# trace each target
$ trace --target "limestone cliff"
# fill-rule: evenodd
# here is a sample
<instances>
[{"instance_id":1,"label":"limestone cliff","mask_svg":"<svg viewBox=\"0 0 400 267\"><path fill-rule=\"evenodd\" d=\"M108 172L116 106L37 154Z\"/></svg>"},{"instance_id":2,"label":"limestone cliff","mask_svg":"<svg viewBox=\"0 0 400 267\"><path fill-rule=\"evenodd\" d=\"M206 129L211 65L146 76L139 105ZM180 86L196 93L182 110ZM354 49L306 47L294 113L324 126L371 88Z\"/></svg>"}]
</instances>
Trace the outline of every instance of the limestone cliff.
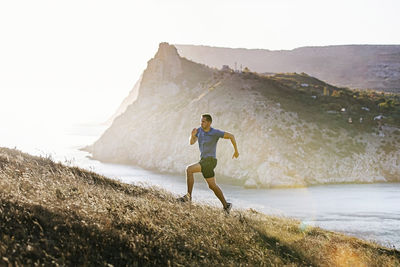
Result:
<instances>
[{"instance_id":1,"label":"limestone cliff","mask_svg":"<svg viewBox=\"0 0 400 267\"><path fill-rule=\"evenodd\" d=\"M264 77L251 73L238 73L213 69L179 56L175 47L166 43L161 43L158 51L154 58L150 60L142 78L138 97L120 116L116 117L112 124L95 143L88 147L94 158L103 161L137 165L159 171L184 174L185 166L199 160L198 145L189 146L189 138L191 130L199 125L201 113L210 113L213 117L212 127L233 133L237 141L240 154L238 159L232 159L233 149L229 140L220 139L217 150L218 164L216 171L217 175L237 179L247 186L282 187L343 182L356 182L399 181L400 173L400 159L398 129L395 125L384 125L379 132L347 129L348 126L335 126L329 122L329 115L311 111L312 107L299 103L294 96L295 88L304 96L303 88L322 88L326 91L339 89L305 74L292 74L295 80L292 84L278 76ZM382 141L391 145L382 151ZM310 97L311 101L320 96L317 94ZM321 122L312 116L320 116Z\"/></svg>"}]
</instances>

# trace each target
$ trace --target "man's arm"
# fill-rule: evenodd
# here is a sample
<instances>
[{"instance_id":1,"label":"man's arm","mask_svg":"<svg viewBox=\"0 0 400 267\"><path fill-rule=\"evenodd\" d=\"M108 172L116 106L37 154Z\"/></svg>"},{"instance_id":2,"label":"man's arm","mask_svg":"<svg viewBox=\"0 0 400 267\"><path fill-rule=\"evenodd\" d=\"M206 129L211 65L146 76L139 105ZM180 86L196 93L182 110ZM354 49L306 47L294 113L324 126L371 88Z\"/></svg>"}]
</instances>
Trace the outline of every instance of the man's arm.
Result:
<instances>
[{"instance_id":1,"label":"man's arm","mask_svg":"<svg viewBox=\"0 0 400 267\"><path fill-rule=\"evenodd\" d=\"M235 138L233 134L226 132L225 131L223 138L226 139L230 139L235 151L232 158L237 158L239 155Z\"/></svg>"},{"instance_id":2,"label":"man's arm","mask_svg":"<svg viewBox=\"0 0 400 267\"><path fill-rule=\"evenodd\" d=\"M192 145L196 142L198 138L196 137L197 129L198 128L194 128L192 131L190 138L190 145Z\"/></svg>"}]
</instances>

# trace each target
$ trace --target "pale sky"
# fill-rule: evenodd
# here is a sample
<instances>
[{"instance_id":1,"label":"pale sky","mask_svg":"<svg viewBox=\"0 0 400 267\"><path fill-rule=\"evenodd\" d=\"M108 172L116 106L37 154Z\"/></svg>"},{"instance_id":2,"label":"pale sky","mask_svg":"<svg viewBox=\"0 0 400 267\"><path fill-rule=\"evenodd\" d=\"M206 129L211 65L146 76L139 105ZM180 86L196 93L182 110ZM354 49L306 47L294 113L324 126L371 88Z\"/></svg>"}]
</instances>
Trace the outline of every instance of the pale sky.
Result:
<instances>
[{"instance_id":1,"label":"pale sky","mask_svg":"<svg viewBox=\"0 0 400 267\"><path fill-rule=\"evenodd\" d=\"M45 128L48 124L93 123L106 121L114 112L133 86L149 60L154 56L160 42L228 47L257 48L276 50L300 47L345 44L400 44L400 1L396 0L283 0L259 1L255 0L239 1L206 0L198 1L183 0L133 1L70 0L66 1L48 0L22 1L0 1L0 127L4 128L38 125Z\"/></svg>"}]
</instances>

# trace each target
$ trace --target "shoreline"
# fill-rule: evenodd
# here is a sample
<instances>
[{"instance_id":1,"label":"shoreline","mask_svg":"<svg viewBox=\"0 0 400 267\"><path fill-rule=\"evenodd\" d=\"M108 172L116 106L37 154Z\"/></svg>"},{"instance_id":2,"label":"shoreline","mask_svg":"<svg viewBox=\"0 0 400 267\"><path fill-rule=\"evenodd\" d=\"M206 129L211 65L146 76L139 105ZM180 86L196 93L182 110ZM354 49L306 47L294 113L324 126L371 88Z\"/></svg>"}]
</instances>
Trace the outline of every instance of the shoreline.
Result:
<instances>
[{"instance_id":1,"label":"shoreline","mask_svg":"<svg viewBox=\"0 0 400 267\"><path fill-rule=\"evenodd\" d=\"M392 181L384 182L380 181L366 182L366 181L354 182L350 181L346 182L317 183L313 184L300 185L286 186L269 186L265 185L249 186L245 186L245 181L236 179L231 177L225 176L219 175L221 176L216 176L217 180L222 183L228 185L240 186L244 189L249 189L247 190L256 189L267 189L265 190L274 189L304 189L323 186L338 185L356 185L390 184L394 184L398 185L400 182ZM182 170L182 173L172 172L162 172L155 168L148 168L137 164L135 165L127 161L126 162L102 160L94 157L91 155L86 158L98 161L102 163L107 163L125 166L136 167L162 175L173 175L182 176L183 180L185 177L184 170ZM79 150L91 153L90 150L78 149Z\"/></svg>"}]
</instances>

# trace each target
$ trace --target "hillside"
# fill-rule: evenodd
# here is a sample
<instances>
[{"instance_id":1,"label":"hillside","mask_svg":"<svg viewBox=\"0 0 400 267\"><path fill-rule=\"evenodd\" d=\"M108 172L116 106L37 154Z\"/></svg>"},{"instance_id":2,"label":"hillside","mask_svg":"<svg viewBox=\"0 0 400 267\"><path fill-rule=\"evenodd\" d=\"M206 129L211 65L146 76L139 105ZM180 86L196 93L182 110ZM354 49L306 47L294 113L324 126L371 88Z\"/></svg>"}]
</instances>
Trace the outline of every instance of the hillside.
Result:
<instances>
[{"instance_id":1,"label":"hillside","mask_svg":"<svg viewBox=\"0 0 400 267\"><path fill-rule=\"evenodd\" d=\"M220 140L217 151L218 164L216 174L227 181L253 187L293 187L332 183L400 182L400 106L399 95L372 91L358 91L334 86L304 73L284 73L271 75L215 69L194 62L180 56L175 47L166 43L161 43L157 54L150 60L142 78L137 99L126 108L125 112L118 116L98 140L84 149L92 153L94 159L109 162L137 165L158 171L183 174L186 166L199 160L198 145L188 146L188 139L191 129L198 126L201 114L208 113L213 115L213 127L233 133L237 140L240 156L236 161L231 160L232 148L229 142Z\"/></svg>"},{"instance_id":2,"label":"hillside","mask_svg":"<svg viewBox=\"0 0 400 267\"><path fill-rule=\"evenodd\" d=\"M400 265L400 251L383 247L377 244L314 227L307 226L294 219L264 215L253 210L233 210L228 217L219 209L195 203L191 205L176 203L174 196L170 193L157 188L147 188L122 183L76 167L66 166L47 157L32 156L17 150L0 147L0 266L21 266L53 265L72 266L208 266L212 265L223 266L394 266Z\"/></svg>"},{"instance_id":3,"label":"hillside","mask_svg":"<svg viewBox=\"0 0 400 267\"><path fill-rule=\"evenodd\" d=\"M275 50L231 48L215 47L192 45L183 45L175 44L180 55L194 61L213 67L221 68L224 65L228 65L234 69L236 61L236 68L240 70L240 66L247 67L254 71L261 73L268 72L278 73L285 72L305 72L312 76L316 77L336 86L366 89L372 89L395 92L400 92L400 45L337 45L329 46L301 47L291 50Z\"/></svg>"}]
</instances>

